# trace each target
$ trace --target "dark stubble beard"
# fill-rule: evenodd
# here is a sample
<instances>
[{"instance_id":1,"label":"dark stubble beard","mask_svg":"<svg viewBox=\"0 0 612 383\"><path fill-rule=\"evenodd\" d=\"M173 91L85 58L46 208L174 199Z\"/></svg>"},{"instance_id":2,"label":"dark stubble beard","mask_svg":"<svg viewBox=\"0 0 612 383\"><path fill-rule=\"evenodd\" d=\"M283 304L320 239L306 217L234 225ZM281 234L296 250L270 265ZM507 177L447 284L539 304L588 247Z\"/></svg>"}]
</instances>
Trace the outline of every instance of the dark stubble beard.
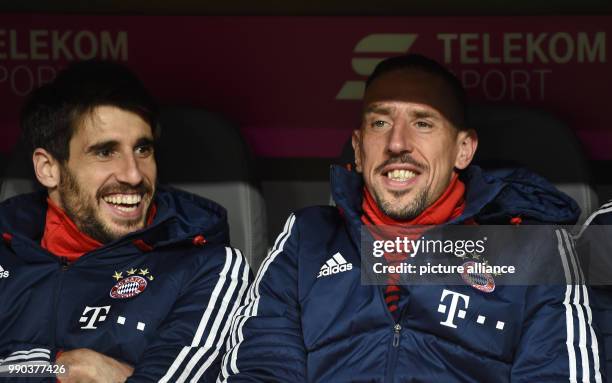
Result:
<instances>
[{"instance_id":1,"label":"dark stubble beard","mask_svg":"<svg viewBox=\"0 0 612 383\"><path fill-rule=\"evenodd\" d=\"M427 207L427 202L429 194L429 186L417 192L413 201L407 205L402 207L390 201L385 201L380 193L376 190L371 191L376 202L380 209L389 217L395 220L404 221L411 220L419 216ZM413 165L422 172L426 171L430 168L425 164L415 160L408 152L391 157L375 169L375 173L381 173L384 167L397 163L404 163ZM390 191L393 197L398 199L411 191Z\"/></svg>"},{"instance_id":2,"label":"dark stubble beard","mask_svg":"<svg viewBox=\"0 0 612 383\"><path fill-rule=\"evenodd\" d=\"M385 201L381 195L375 190L373 192L373 196L377 204L386 215L394 220L403 221L412 220L420 215L427 207L428 188L423 190L419 191L412 202L405 206L401 207L390 201ZM391 192L394 198L399 198L408 192Z\"/></svg>"},{"instance_id":3,"label":"dark stubble beard","mask_svg":"<svg viewBox=\"0 0 612 383\"><path fill-rule=\"evenodd\" d=\"M121 237L122 234L115 233L102 222L98 217L96 213L97 197L92 201L80 188L77 179L66 166L62 166L60 181L58 188L60 200L63 208L68 217L72 220L80 231L103 244L111 242ZM142 223L142 219L140 218L135 220L126 222L126 227L133 227L134 231L138 229L138 225ZM126 187L117 186L112 189L118 192L125 191L136 189L131 187L126 190ZM143 189L148 192L151 188L142 185L135 190ZM145 203L144 198L141 203ZM102 190L97 193L101 194Z\"/></svg>"}]
</instances>

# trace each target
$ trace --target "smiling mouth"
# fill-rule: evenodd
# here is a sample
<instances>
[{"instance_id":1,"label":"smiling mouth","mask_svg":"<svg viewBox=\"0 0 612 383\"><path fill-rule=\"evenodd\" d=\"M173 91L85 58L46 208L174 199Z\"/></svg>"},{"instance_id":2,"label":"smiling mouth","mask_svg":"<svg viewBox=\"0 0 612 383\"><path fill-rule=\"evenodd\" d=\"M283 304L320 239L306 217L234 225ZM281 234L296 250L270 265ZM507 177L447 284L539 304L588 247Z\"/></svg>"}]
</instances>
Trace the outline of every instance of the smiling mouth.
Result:
<instances>
[{"instance_id":1,"label":"smiling mouth","mask_svg":"<svg viewBox=\"0 0 612 383\"><path fill-rule=\"evenodd\" d=\"M398 182L405 182L413 178L417 175L415 172L409 170L399 169L394 169L396 170L391 170L386 173L386 177L393 181Z\"/></svg>"},{"instance_id":2,"label":"smiling mouth","mask_svg":"<svg viewBox=\"0 0 612 383\"><path fill-rule=\"evenodd\" d=\"M141 203L143 198L143 194L113 194L102 197L102 198L106 203L119 210L125 212L133 212L138 209Z\"/></svg>"}]
</instances>

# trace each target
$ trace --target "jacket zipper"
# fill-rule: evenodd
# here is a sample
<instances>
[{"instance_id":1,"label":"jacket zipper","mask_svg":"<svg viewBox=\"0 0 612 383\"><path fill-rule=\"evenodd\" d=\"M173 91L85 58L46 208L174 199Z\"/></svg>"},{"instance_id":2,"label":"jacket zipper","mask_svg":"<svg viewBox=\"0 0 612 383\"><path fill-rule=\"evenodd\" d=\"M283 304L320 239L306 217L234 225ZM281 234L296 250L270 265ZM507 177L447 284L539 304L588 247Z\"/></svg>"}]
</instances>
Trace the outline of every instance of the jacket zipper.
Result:
<instances>
[{"instance_id":1,"label":"jacket zipper","mask_svg":"<svg viewBox=\"0 0 612 383\"><path fill-rule=\"evenodd\" d=\"M402 327L399 323L396 323L393 329L394 335L392 344L394 348L397 348L399 346L400 340L400 335Z\"/></svg>"},{"instance_id":2,"label":"jacket zipper","mask_svg":"<svg viewBox=\"0 0 612 383\"><path fill-rule=\"evenodd\" d=\"M401 332L403 328L401 324L401 319L406 308L402 308L397 322L396 323L385 302L383 290L380 286L376 286L379 292L381 304L383 305L385 312L391 323L393 323L392 328L391 326L392 334L391 343L389 353L387 360L385 377L384 381L387 383L391 383L393 382L401 337Z\"/></svg>"},{"instance_id":3,"label":"jacket zipper","mask_svg":"<svg viewBox=\"0 0 612 383\"><path fill-rule=\"evenodd\" d=\"M402 327L400 323L396 323L392 328L393 335L390 349L390 353L388 357L387 367L387 371L385 379L385 382L389 383L393 382L396 367L399 348L401 337L401 333Z\"/></svg>"},{"instance_id":4,"label":"jacket zipper","mask_svg":"<svg viewBox=\"0 0 612 383\"><path fill-rule=\"evenodd\" d=\"M395 372L401 338L402 325L401 324L403 313L407 307L402 308L397 322L396 323L386 303L382 286L376 286L380 297L380 301L385 311L385 315L389 318L389 322L393 323L392 330L393 335L387 360L385 377L384 379L385 383L393 383Z\"/></svg>"}]
</instances>

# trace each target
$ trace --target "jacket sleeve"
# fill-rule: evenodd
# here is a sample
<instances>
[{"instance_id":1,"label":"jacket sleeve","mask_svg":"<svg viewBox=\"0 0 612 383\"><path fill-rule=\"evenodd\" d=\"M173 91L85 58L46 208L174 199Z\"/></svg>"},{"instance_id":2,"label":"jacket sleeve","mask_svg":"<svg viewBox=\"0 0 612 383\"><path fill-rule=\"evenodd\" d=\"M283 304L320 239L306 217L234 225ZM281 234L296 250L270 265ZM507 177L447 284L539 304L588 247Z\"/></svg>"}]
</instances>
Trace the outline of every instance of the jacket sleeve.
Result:
<instances>
[{"instance_id":1,"label":"jacket sleeve","mask_svg":"<svg viewBox=\"0 0 612 383\"><path fill-rule=\"evenodd\" d=\"M250 271L246 260L238 250L226 247L223 254L216 253L205 257L218 257L223 260L219 262L207 262L195 271L191 279L183 288L183 293L175 304L171 312L158 329L155 338L150 342L136 366L134 373L126 382L157 382L214 381L219 371L219 367L224 345L229 332L230 320L242 302L250 281Z\"/></svg>"},{"instance_id":2,"label":"jacket sleeve","mask_svg":"<svg viewBox=\"0 0 612 383\"><path fill-rule=\"evenodd\" d=\"M14 369L9 368L12 365L18 365L22 364L26 366L30 365L47 366L53 371L53 367L49 366L54 364L56 357L57 350L47 345L24 343L15 343L1 346L0 347L0 382L21 382L25 383L44 382L52 382L56 380L51 377L49 370L45 371L42 377L33 377L33 375L17 375Z\"/></svg>"},{"instance_id":3,"label":"jacket sleeve","mask_svg":"<svg viewBox=\"0 0 612 383\"><path fill-rule=\"evenodd\" d=\"M511 382L576 382L580 381L601 382L605 379L602 368L603 359L595 329L592 324L592 312L590 306L589 289L584 282L584 276L575 253L575 247L571 236L564 230L559 229L554 232L555 251L557 251L565 275L566 285L557 284L530 286L527 290L525 300L526 309L521 337L515 355L511 373Z\"/></svg>"},{"instance_id":4,"label":"jacket sleeve","mask_svg":"<svg viewBox=\"0 0 612 383\"><path fill-rule=\"evenodd\" d=\"M283 232L277 238L273 248L262 264L254 283L248 293L246 304L239 309L232 323L232 333L228 340L227 350L222 362L221 371L217 382L302 382L306 380L306 353L302 335L298 294L298 265L297 260L299 235L295 216L291 215L285 224Z\"/></svg>"},{"instance_id":5,"label":"jacket sleeve","mask_svg":"<svg viewBox=\"0 0 612 383\"><path fill-rule=\"evenodd\" d=\"M605 351L605 369L608 375L612 372L612 200L610 200L592 214L579 229L577 234L578 250L578 255L588 271L592 287L591 304L593 311L593 320L600 330L602 347Z\"/></svg>"}]
</instances>

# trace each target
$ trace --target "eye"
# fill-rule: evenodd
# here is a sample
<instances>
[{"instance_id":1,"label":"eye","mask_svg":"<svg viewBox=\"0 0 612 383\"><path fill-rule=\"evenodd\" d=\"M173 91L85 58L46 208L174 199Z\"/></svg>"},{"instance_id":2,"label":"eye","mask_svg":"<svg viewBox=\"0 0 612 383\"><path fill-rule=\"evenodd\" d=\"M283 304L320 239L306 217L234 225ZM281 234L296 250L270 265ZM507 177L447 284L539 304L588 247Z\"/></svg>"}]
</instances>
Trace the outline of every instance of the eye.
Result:
<instances>
[{"instance_id":1,"label":"eye","mask_svg":"<svg viewBox=\"0 0 612 383\"><path fill-rule=\"evenodd\" d=\"M95 154L96 156L101 159L106 159L111 157L113 153L114 152L110 149L100 149L95 152Z\"/></svg>"},{"instance_id":2,"label":"eye","mask_svg":"<svg viewBox=\"0 0 612 383\"><path fill-rule=\"evenodd\" d=\"M154 146L146 144L148 145L141 145L136 147L135 150L136 154L141 155L139 156L145 157L149 155L153 152L153 147Z\"/></svg>"},{"instance_id":3,"label":"eye","mask_svg":"<svg viewBox=\"0 0 612 383\"><path fill-rule=\"evenodd\" d=\"M384 128L390 124L386 121L380 120L376 120L371 123L371 126L376 129L380 129Z\"/></svg>"},{"instance_id":4,"label":"eye","mask_svg":"<svg viewBox=\"0 0 612 383\"><path fill-rule=\"evenodd\" d=\"M425 121L417 121L415 124L418 129L430 129L434 126L430 123Z\"/></svg>"}]
</instances>

